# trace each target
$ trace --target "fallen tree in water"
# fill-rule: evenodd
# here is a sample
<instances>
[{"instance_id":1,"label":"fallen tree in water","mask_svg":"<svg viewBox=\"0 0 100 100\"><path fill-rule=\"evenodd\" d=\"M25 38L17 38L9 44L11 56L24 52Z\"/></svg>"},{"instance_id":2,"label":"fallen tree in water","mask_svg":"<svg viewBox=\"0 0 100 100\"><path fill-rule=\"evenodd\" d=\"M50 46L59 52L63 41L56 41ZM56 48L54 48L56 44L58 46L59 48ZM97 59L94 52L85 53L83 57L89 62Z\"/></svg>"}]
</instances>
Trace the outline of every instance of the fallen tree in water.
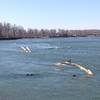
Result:
<instances>
[{"instance_id":1,"label":"fallen tree in water","mask_svg":"<svg viewBox=\"0 0 100 100\"><path fill-rule=\"evenodd\" d=\"M89 69L88 69L81 65L67 61L61 63L57 63L54 65L59 66L63 66L70 65L78 68L85 72L87 76L93 76L95 74Z\"/></svg>"}]
</instances>

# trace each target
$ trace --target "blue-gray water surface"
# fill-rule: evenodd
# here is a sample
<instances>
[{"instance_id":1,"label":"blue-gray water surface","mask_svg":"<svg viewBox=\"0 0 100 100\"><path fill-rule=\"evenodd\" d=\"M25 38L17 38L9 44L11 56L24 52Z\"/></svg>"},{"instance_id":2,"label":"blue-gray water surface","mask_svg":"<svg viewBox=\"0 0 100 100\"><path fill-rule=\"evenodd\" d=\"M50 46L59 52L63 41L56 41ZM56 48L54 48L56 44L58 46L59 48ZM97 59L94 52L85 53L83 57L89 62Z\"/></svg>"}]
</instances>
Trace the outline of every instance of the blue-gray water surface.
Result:
<instances>
[{"instance_id":1,"label":"blue-gray water surface","mask_svg":"<svg viewBox=\"0 0 100 100\"><path fill-rule=\"evenodd\" d=\"M86 37L82 38L61 38L41 39L29 39L9 40L0 40L0 100L100 100L100 38L94 37ZM65 66L65 68L55 66L56 63L61 62L71 58L72 62L80 64L92 70L94 74L94 76L89 78L86 78L86 74L79 69L71 66ZM20 47L22 46L28 46L33 51L30 53L25 53ZM75 74L78 77L71 77ZM31 76L27 74L32 74Z\"/></svg>"}]
</instances>

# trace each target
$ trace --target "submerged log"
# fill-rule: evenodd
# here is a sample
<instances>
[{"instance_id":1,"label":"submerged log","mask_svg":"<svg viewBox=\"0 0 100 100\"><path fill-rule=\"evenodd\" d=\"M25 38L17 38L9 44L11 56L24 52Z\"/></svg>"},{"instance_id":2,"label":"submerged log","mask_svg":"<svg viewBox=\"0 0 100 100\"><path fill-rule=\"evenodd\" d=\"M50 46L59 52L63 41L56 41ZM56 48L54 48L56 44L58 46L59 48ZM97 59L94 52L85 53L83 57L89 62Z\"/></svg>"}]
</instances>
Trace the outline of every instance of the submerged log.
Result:
<instances>
[{"instance_id":1,"label":"submerged log","mask_svg":"<svg viewBox=\"0 0 100 100\"><path fill-rule=\"evenodd\" d=\"M54 65L59 66L63 66L70 65L76 67L80 69L86 73L86 75L91 76L95 75L94 74L90 69L88 69L81 65L75 63L71 63L71 62L66 61L61 63L57 63Z\"/></svg>"}]
</instances>

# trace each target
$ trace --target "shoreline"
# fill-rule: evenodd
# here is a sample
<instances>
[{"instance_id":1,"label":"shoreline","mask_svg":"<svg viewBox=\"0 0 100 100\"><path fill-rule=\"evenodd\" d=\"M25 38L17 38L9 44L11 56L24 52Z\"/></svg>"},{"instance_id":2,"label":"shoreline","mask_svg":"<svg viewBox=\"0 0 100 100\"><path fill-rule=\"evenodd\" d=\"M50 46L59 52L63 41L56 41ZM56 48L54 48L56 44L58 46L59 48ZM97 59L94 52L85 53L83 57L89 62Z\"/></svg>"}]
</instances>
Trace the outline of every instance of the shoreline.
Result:
<instances>
[{"instance_id":1,"label":"shoreline","mask_svg":"<svg viewBox=\"0 0 100 100\"><path fill-rule=\"evenodd\" d=\"M92 35L94 36L70 36L66 37L62 36L57 37L59 36L55 37L57 36L51 37L35 37L31 38L33 37L29 38L28 37L24 38L25 37L18 38L16 37L12 38L8 38L2 37L4 38L0 37L0 40L12 40L23 39L44 39L57 38L78 38L85 37L83 38L87 37L85 38L89 37L93 38L91 37L100 37L100 36L96 36Z\"/></svg>"}]
</instances>

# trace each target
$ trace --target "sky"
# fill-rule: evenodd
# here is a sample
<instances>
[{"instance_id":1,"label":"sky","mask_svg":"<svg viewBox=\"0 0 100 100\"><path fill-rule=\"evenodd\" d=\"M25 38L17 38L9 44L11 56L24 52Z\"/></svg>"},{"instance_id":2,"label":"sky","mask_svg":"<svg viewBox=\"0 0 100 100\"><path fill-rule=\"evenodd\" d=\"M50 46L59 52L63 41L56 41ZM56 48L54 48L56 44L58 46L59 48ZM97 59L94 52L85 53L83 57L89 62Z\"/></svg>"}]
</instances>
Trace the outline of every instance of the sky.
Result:
<instances>
[{"instance_id":1,"label":"sky","mask_svg":"<svg viewBox=\"0 0 100 100\"><path fill-rule=\"evenodd\" d=\"M0 0L0 22L8 22L12 24L12 25L14 24L24 26L22 27L27 28L48 29L59 29L57 28L66 29L100 29L100 0Z\"/></svg>"}]
</instances>

